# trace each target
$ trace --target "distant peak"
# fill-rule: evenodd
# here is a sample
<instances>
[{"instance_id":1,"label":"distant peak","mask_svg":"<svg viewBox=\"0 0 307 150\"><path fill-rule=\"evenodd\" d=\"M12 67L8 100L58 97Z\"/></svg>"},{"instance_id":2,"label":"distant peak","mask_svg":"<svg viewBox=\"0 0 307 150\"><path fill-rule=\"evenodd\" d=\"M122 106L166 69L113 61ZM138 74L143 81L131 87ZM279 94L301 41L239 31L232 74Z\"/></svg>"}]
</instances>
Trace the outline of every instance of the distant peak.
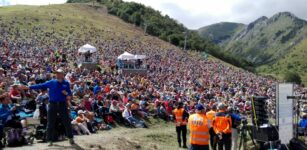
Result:
<instances>
[{"instance_id":1,"label":"distant peak","mask_svg":"<svg viewBox=\"0 0 307 150\"><path fill-rule=\"evenodd\" d=\"M289 12L280 12L275 15L284 16L296 17L293 13Z\"/></svg>"},{"instance_id":2,"label":"distant peak","mask_svg":"<svg viewBox=\"0 0 307 150\"><path fill-rule=\"evenodd\" d=\"M254 23L258 22L262 22L267 20L269 19L265 16L261 16L261 17L254 21Z\"/></svg>"},{"instance_id":3,"label":"distant peak","mask_svg":"<svg viewBox=\"0 0 307 150\"><path fill-rule=\"evenodd\" d=\"M276 14L271 17L272 19L276 19L282 17L288 17L293 18L297 18L293 13L289 12L280 12Z\"/></svg>"},{"instance_id":4,"label":"distant peak","mask_svg":"<svg viewBox=\"0 0 307 150\"><path fill-rule=\"evenodd\" d=\"M266 24L266 21L269 19L265 16L263 16L259 18L253 22L249 24L248 23L247 30L251 30L253 28L255 28L253 27L259 24Z\"/></svg>"}]
</instances>

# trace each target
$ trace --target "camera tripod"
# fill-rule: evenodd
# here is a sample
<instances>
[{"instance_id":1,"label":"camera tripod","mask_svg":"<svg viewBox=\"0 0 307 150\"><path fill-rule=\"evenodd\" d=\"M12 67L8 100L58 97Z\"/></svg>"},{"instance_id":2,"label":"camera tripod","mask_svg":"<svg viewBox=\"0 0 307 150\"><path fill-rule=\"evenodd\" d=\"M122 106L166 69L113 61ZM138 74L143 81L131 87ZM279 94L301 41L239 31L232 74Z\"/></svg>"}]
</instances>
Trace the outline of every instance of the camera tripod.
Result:
<instances>
[{"instance_id":1,"label":"camera tripod","mask_svg":"<svg viewBox=\"0 0 307 150\"><path fill-rule=\"evenodd\" d=\"M250 130L248 130L247 122L245 123L244 121L243 124L241 128L240 129L240 137L239 146L239 150L241 150L242 144L243 146L243 150L246 150L247 148L247 144L246 146L247 142L247 132L250 137L254 146L256 146L255 142L254 141L253 137Z\"/></svg>"}]
</instances>

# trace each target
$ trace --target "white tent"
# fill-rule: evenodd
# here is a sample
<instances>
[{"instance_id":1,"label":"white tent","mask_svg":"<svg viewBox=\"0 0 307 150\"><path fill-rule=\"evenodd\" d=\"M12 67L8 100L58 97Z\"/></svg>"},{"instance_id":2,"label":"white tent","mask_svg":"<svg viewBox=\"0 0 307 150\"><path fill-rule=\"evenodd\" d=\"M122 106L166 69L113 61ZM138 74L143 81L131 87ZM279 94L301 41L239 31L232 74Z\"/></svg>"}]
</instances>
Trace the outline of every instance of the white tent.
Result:
<instances>
[{"instance_id":1,"label":"white tent","mask_svg":"<svg viewBox=\"0 0 307 150\"><path fill-rule=\"evenodd\" d=\"M135 58L133 59L146 59L146 55L135 55Z\"/></svg>"},{"instance_id":2,"label":"white tent","mask_svg":"<svg viewBox=\"0 0 307 150\"><path fill-rule=\"evenodd\" d=\"M85 53L90 52L91 53L95 53L97 50L95 47L88 44L87 44L83 45L83 46L79 48L78 52L81 53Z\"/></svg>"},{"instance_id":3,"label":"white tent","mask_svg":"<svg viewBox=\"0 0 307 150\"><path fill-rule=\"evenodd\" d=\"M117 59L122 60L131 60L135 59L135 55L132 54L127 52L122 53L124 54L119 55Z\"/></svg>"}]
</instances>

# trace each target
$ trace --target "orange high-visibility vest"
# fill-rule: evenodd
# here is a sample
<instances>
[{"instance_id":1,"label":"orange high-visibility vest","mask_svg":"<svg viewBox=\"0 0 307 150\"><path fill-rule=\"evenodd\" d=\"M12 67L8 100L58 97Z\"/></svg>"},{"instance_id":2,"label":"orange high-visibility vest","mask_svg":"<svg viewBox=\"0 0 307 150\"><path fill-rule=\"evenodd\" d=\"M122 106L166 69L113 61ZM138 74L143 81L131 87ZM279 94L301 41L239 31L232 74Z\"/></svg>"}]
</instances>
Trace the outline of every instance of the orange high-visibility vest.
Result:
<instances>
[{"instance_id":1,"label":"orange high-visibility vest","mask_svg":"<svg viewBox=\"0 0 307 150\"><path fill-rule=\"evenodd\" d=\"M231 133L231 121L230 117L226 116L227 115L223 112L217 112L215 116L212 123L212 126L216 134L221 133L227 134Z\"/></svg>"},{"instance_id":2,"label":"orange high-visibility vest","mask_svg":"<svg viewBox=\"0 0 307 150\"><path fill-rule=\"evenodd\" d=\"M209 123L208 122L210 128L212 126L212 122L215 116L216 112L212 110L211 110L207 112L206 115L207 118Z\"/></svg>"},{"instance_id":3,"label":"orange high-visibility vest","mask_svg":"<svg viewBox=\"0 0 307 150\"><path fill-rule=\"evenodd\" d=\"M209 131L208 120L205 114L194 114L190 116L188 122L190 130L190 142L191 144L200 145L209 145L209 139L210 139L209 135Z\"/></svg>"},{"instance_id":4,"label":"orange high-visibility vest","mask_svg":"<svg viewBox=\"0 0 307 150\"><path fill-rule=\"evenodd\" d=\"M186 125L186 119L183 119L184 109L182 108L178 109L176 109L172 112L174 113L176 126Z\"/></svg>"}]
</instances>

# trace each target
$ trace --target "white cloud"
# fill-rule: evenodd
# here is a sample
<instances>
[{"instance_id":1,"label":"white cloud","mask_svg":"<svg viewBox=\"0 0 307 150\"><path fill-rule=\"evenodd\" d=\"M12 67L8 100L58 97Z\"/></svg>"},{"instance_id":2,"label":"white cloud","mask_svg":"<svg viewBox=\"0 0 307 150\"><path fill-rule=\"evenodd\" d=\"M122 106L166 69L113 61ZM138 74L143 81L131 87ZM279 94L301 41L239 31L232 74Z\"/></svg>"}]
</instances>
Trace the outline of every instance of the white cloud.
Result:
<instances>
[{"instance_id":1,"label":"white cloud","mask_svg":"<svg viewBox=\"0 0 307 150\"><path fill-rule=\"evenodd\" d=\"M196 29L205 25L209 25L215 23L226 21L233 22L238 22L247 24L262 16L267 16L269 17L279 12L284 11L289 11L302 18L307 20L306 0L123 0L126 1L132 1L144 4L147 6L151 6L155 9L160 10L163 14L167 14L192 29Z\"/></svg>"}]
</instances>

